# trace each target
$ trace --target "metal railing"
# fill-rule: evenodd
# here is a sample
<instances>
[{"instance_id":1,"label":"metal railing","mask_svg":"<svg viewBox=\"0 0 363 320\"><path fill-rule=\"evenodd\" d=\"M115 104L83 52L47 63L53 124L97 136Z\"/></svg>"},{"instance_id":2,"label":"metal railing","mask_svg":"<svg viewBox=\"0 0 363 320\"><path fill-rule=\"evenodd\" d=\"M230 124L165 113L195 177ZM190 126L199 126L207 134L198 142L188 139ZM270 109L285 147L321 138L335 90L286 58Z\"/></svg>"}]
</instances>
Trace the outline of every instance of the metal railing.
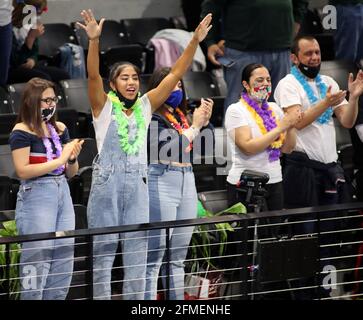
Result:
<instances>
[{"instance_id":1,"label":"metal railing","mask_svg":"<svg viewBox=\"0 0 363 320\"><path fill-rule=\"evenodd\" d=\"M358 274L363 267L356 265L357 261L363 254L359 249L363 244L363 231L361 210L363 203L352 203L338 205L222 216L206 218L80 230L56 232L0 238L0 252L4 261L0 263L1 285L0 299L17 299L24 289L24 282L42 283L40 279L53 277L58 279L70 272L54 271L46 269L50 262L56 262L60 265L73 260L74 266L71 272L72 281L70 285L65 287L57 286L57 280L48 290L68 292L68 299L93 299L95 295L95 286L110 284L112 289L111 299L126 299L138 292L124 292L123 288L128 285L132 286L140 281L148 281L148 277L142 273L139 277L123 279L122 275L132 270L144 270L148 265L133 264L123 265L121 260L128 256L148 256L147 248L127 252L119 249L114 253L96 252L95 247L113 245L123 247L127 241L145 240L149 241L153 236L148 233L152 230L165 230L165 248L155 250L165 250L165 257L162 263L165 273L159 275L156 280L164 284L158 291L158 299L170 299L177 290L183 290L185 299L231 300L237 299L356 299L363 296L362 289L356 290L363 281ZM20 275L19 270L29 262L19 262L19 248L15 245L27 243L20 252L24 255L31 256L40 252L71 249L75 255L56 258L32 260L34 264L43 266L44 273ZM178 247L170 241L171 235L186 227L194 227L193 239L187 247ZM173 273L174 267L184 264L183 286L174 287L172 280L178 275ZM115 260L111 266L97 269L93 262L98 258L112 259L114 255ZM174 252L187 248L188 253L185 261L173 260ZM111 277L98 281L93 276L102 269L111 272ZM118 235L112 241L98 238L107 235ZM71 243L61 243L65 239L71 239ZM179 232L180 237L187 234ZM107 296L97 298L111 298Z\"/></svg>"}]
</instances>

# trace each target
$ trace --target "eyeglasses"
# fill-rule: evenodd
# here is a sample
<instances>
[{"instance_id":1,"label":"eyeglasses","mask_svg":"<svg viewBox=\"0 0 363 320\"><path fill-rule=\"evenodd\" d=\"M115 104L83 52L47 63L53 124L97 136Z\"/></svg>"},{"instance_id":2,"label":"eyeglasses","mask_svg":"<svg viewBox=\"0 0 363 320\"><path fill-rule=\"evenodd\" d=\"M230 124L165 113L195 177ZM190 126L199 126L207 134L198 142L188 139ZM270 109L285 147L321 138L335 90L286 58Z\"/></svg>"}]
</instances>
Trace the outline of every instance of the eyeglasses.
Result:
<instances>
[{"instance_id":1,"label":"eyeglasses","mask_svg":"<svg viewBox=\"0 0 363 320\"><path fill-rule=\"evenodd\" d=\"M43 102L44 102L49 106L53 103L51 102L58 103L59 99L59 98L55 96L56 97L49 97L42 99L39 100Z\"/></svg>"}]
</instances>

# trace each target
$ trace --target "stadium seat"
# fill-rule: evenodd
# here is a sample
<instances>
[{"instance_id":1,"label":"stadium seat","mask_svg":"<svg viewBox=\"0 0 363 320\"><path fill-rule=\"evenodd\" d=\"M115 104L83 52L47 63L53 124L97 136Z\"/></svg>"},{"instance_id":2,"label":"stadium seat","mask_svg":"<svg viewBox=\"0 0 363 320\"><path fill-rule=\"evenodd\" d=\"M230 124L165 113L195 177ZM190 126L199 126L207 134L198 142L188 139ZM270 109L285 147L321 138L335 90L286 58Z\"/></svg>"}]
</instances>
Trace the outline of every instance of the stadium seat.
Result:
<instances>
[{"instance_id":1,"label":"stadium seat","mask_svg":"<svg viewBox=\"0 0 363 320\"><path fill-rule=\"evenodd\" d=\"M82 167L92 166L93 160L98 153L97 147L96 140L91 138L85 138L82 147L82 149L78 157L79 169L84 168Z\"/></svg>"},{"instance_id":2,"label":"stadium seat","mask_svg":"<svg viewBox=\"0 0 363 320\"><path fill-rule=\"evenodd\" d=\"M9 114L0 114L0 145L5 145L9 143L8 139L9 139L10 132L11 132L15 124L17 116L17 114L11 113Z\"/></svg>"},{"instance_id":3,"label":"stadium seat","mask_svg":"<svg viewBox=\"0 0 363 320\"><path fill-rule=\"evenodd\" d=\"M337 60L333 60L331 61L322 61L321 66L320 72L322 75L326 75L332 77L338 84L341 90L347 90L348 88L348 77L349 73L353 73L355 77L358 70L354 63L346 62L348 61Z\"/></svg>"},{"instance_id":4,"label":"stadium seat","mask_svg":"<svg viewBox=\"0 0 363 320\"><path fill-rule=\"evenodd\" d=\"M205 98L217 96L220 96L220 92L218 86L215 81L213 77L210 73L206 72L187 72L183 77L183 82L186 93L188 100L195 101L199 101L202 97Z\"/></svg>"},{"instance_id":5,"label":"stadium seat","mask_svg":"<svg viewBox=\"0 0 363 320\"><path fill-rule=\"evenodd\" d=\"M128 39L123 25L118 22L114 20L105 20L102 31L102 35L100 39L100 49L101 53L102 53L113 47L121 45L128 44ZM88 37L86 33L83 29L77 27L75 22L71 23L71 24L74 29L79 44L86 50L88 50L89 41L88 43Z\"/></svg>"},{"instance_id":6,"label":"stadium seat","mask_svg":"<svg viewBox=\"0 0 363 320\"><path fill-rule=\"evenodd\" d=\"M84 79L70 79L68 80L62 80L60 83L64 93L66 102L68 108L72 108L79 112L85 113L87 114L91 112L89 99L88 96L88 80Z\"/></svg>"},{"instance_id":7,"label":"stadium seat","mask_svg":"<svg viewBox=\"0 0 363 320\"><path fill-rule=\"evenodd\" d=\"M78 44L77 38L73 30L69 25L61 23L52 23L44 25L45 31L43 35L39 39L39 55L44 57L47 59L53 59L59 52L59 48L66 43Z\"/></svg>"},{"instance_id":8,"label":"stadium seat","mask_svg":"<svg viewBox=\"0 0 363 320\"><path fill-rule=\"evenodd\" d=\"M2 87L0 87L0 114L14 113L13 112L12 106L11 104L10 97L7 91Z\"/></svg>"},{"instance_id":9,"label":"stadium seat","mask_svg":"<svg viewBox=\"0 0 363 320\"><path fill-rule=\"evenodd\" d=\"M127 44L125 45L121 45L110 48L104 52L101 56L102 68L102 73L101 71L102 76L108 78L110 69L114 63L121 62L130 62L137 66L142 72L145 70L145 55L144 50L142 46L138 44Z\"/></svg>"},{"instance_id":10,"label":"stadium seat","mask_svg":"<svg viewBox=\"0 0 363 320\"><path fill-rule=\"evenodd\" d=\"M174 28L174 26L168 19L164 18L135 18L133 19L125 19L121 20L121 23L124 27L128 37L130 43L137 43L145 47L154 34L158 31L163 29L170 28Z\"/></svg>"}]
</instances>

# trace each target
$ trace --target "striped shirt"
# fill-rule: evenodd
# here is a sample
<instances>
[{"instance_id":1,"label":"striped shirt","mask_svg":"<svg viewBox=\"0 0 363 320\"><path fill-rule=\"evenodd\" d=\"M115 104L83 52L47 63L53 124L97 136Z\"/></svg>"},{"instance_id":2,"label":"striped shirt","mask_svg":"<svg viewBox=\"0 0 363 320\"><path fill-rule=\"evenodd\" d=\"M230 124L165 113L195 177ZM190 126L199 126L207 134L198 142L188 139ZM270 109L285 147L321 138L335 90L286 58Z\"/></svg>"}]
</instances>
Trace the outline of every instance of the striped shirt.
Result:
<instances>
[{"instance_id":1,"label":"striped shirt","mask_svg":"<svg viewBox=\"0 0 363 320\"><path fill-rule=\"evenodd\" d=\"M30 147L29 164L38 164L47 162L47 158L46 149L41 138L34 134L21 130L15 130L11 132L9 140L10 147L12 151L23 148ZM70 140L69 132L67 128L66 128L60 136L61 143L64 144L68 143ZM53 152L53 159L56 158L56 149L53 140L49 138L52 146ZM44 176L50 176L55 174L50 173Z\"/></svg>"}]
</instances>

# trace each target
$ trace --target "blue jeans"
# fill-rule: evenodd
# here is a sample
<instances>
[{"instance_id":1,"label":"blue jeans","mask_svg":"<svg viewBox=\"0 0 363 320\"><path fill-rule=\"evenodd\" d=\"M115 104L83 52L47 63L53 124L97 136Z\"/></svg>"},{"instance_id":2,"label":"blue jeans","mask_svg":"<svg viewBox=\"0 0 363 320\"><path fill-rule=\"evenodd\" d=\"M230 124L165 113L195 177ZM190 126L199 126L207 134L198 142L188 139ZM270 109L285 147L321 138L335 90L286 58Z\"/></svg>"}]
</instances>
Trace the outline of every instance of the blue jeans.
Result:
<instances>
[{"instance_id":1,"label":"blue jeans","mask_svg":"<svg viewBox=\"0 0 363 320\"><path fill-rule=\"evenodd\" d=\"M73 272L74 242L73 238L28 242L23 243L20 261L21 300L64 300L67 295ZM73 206L68 185L65 176L58 177L46 177L33 180L22 181L18 194L16 209L16 223L19 235L72 230L75 228L75 219Z\"/></svg>"},{"instance_id":2,"label":"blue jeans","mask_svg":"<svg viewBox=\"0 0 363 320\"><path fill-rule=\"evenodd\" d=\"M354 5L336 5L337 13L337 28L334 35L335 45L335 51L336 59L340 59L349 61L353 62L357 62L363 58L363 4L358 4Z\"/></svg>"},{"instance_id":3,"label":"blue jeans","mask_svg":"<svg viewBox=\"0 0 363 320\"><path fill-rule=\"evenodd\" d=\"M224 114L228 107L228 106L238 101L242 92L242 71L249 63L261 63L269 70L272 82L272 92L270 99L272 102L274 90L280 80L290 72L291 65L290 58L290 50L253 51L241 51L225 47L225 56L236 62L233 66L224 69L224 75L228 91L224 106Z\"/></svg>"},{"instance_id":4,"label":"blue jeans","mask_svg":"<svg viewBox=\"0 0 363 320\"><path fill-rule=\"evenodd\" d=\"M197 195L192 167L181 168L160 164L151 164L149 167L149 174L150 222L165 221L172 221L186 219L192 219L197 217ZM192 235L194 227L185 227L170 230L170 299L175 300L184 300L184 261L187 255L188 248ZM165 261L166 239L166 232L164 228L159 230L153 230L149 232L148 255L148 262L146 274L146 288L145 299L150 300L156 299L157 289L157 282L160 269L164 286L166 288L166 265Z\"/></svg>"},{"instance_id":5,"label":"blue jeans","mask_svg":"<svg viewBox=\"0 0 363 320\"><path fill-rule=\"evenodd\" d=\"M95 158L93 166L92 184L88 204L88 228L98 228L145 223L149 223L149 205L148 188L146 182L146 165L137 162L139 155L133 156L136 158L131 158L120 149L115 120L113 120L108 129L100 155ZM116 252L120 239L122 247L123 276L123 283L122 300L144 300L145 276L147 257L147 231L142 231L117 234L112 234L94 237L94 258L93 263L94 299L111 299L111 273Z\"/></svg>"}]
</instances>

